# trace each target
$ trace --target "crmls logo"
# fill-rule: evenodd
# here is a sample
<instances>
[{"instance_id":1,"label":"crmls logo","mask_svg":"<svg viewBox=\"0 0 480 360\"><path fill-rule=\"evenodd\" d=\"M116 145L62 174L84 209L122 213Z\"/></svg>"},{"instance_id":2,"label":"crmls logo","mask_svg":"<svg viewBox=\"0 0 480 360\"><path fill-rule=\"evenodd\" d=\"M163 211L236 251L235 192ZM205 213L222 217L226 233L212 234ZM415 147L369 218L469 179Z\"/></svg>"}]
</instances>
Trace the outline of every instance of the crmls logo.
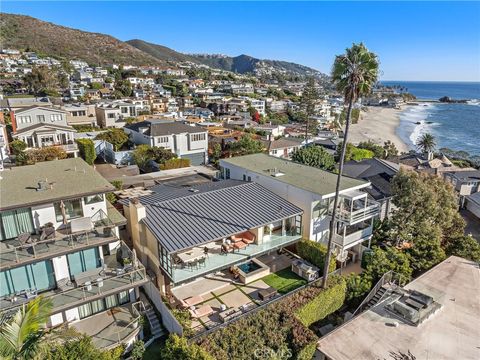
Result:
<instances>
[{"instance_id":1,"label":"crmls logo","mask_svg":"<svg viewBox=\"0 0 480 360\"><path fill-rule=\"evenodd\" d=\"M259 348L255 349L254 354L255 359L261 360L272 359L289 359L292 357L292 353L290 349L282 350L278 350L276 351L272 349L265 347L261 348Z\"/></svg>"}]
</instances>

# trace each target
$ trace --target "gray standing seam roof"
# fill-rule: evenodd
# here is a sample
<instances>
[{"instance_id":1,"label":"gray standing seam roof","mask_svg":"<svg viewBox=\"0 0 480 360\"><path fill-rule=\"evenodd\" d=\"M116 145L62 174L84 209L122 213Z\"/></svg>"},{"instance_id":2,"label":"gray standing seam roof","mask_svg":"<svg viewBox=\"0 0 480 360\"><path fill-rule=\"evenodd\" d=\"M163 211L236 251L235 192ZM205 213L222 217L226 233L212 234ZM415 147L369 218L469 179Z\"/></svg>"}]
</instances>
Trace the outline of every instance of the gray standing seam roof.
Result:
<instances>
[{"instance_id":1,"label":"gray standing seam roof","mask_svg":"<svg viewBox=\"0 0 480 360\"><path fill-rule=\"evenodd\" d=\"M146 218L142 220L167 252L172 253L217 240L254 228L266 225L282 219L304 213L301 209L256 183L247 182L215 190L146 205Z\"/></svg>"}]
</instances>

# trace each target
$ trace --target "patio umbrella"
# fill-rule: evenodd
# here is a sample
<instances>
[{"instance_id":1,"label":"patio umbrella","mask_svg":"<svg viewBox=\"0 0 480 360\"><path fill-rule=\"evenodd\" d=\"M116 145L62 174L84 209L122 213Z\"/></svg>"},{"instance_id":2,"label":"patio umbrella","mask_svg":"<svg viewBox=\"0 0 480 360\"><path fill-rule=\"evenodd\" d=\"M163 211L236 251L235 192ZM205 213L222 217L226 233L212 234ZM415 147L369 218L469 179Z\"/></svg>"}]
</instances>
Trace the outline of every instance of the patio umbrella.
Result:
<instances>
[{"instance_id":1,"label":"patio umbrella","mask_svg":"<svg viewBox=\"0 0 480 360\"><path fill-rule=\"evenodd\" d=\"M65 205L62 199L60 202L60 206L63 220L63 224L66 225L67 223L67 218L65 209Z\"/></svg>"},{"instance_id":2,"label":"patio umbrella","mask_svg":"<svg viewBox=\"0 0 480 360\"><path fill-rule=\"evenodd\" d=\"M136 251L134 248L132 251L132 262L134 269L137 269L138 267L138 260L137 256Z\"/></svg>"}]
</instances>

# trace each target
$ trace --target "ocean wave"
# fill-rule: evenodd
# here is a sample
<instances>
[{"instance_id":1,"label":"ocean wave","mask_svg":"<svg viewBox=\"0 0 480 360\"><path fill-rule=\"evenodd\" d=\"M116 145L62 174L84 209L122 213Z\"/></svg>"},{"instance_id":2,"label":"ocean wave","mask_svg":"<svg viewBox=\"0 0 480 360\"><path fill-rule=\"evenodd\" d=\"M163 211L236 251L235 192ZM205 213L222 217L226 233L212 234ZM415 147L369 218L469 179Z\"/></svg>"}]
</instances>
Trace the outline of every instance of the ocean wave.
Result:
<instances>
[{"instance_id":1,"label":"ocean wave","mask_svg":"<svg viewBox=\"0 0 480 360\"><path fill-rule=\"evenodd\" d=\"M468 100L467 103L469 105L480 106L480 99L470 99L472 100Z\"/></svg>"}]
</instances>

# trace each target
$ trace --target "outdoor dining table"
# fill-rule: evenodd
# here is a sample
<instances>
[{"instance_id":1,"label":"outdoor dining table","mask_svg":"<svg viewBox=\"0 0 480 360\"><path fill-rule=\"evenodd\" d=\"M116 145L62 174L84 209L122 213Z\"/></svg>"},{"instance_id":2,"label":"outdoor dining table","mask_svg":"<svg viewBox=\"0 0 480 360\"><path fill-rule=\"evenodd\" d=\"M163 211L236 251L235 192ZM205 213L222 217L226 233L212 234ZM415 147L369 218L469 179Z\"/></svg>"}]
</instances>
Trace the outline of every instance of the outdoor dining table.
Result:
<instances>
[{"instance_id":1,"label":"outdoor dining table","mask_svg":"<svg viewBox=\"0 0 480 360\"><path fill-rule=\"evenodd\" d=\"M186 263L194 261L204 257L205 256L204 249L202 248L194 248L190 250L182 253L178 253L177 256L183 263Z\"/></svg>"}]
</instances>

